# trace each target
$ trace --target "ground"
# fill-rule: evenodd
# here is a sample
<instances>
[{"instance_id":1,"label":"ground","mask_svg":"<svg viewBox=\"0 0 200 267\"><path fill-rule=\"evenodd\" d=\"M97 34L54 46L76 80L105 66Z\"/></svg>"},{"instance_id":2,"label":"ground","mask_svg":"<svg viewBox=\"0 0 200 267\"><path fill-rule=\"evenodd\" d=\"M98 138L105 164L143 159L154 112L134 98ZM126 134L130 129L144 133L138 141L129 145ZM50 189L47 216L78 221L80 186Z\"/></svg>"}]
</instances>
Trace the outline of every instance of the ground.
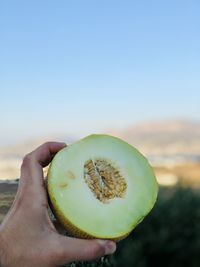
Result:
<instances>
[{"instance_id":1,"label":"ground","mask_svg":"<svg viewBox=\"0 0 200 267\"><path fill-rule=\"evenodd\" d=\"M0 186L0 223L1 223L5 215L8 211L12 203L17 190L17 186L18 185L14 184L1 183Z\"/></svg>"}]
</instances>

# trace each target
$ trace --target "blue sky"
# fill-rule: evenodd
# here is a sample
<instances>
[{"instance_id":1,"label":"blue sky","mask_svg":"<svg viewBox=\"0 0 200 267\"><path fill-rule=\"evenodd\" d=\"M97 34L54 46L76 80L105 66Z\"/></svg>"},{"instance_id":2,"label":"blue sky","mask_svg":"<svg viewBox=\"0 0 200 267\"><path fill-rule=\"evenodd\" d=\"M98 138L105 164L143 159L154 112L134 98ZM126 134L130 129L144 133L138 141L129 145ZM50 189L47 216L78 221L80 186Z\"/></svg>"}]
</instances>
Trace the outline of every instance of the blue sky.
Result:
<instances>
[{"instance_id":1,"label":"blue sky","mask_svg":"<svg viewBox=\"0 0 200 267\"><path fill-rule=\"evenodd\" d=\"M103 131L108 128L122 128L143 121L171 118L184 118L199 119L200 109L200 2L196 0L186 1L146 1L91 0L29 1L19 1L2 0L0 4L0 113L1 122L0 145L44 135L49 136L56 134L74 134L80 136L95 132Z\"/></svg>"}]
</instances>

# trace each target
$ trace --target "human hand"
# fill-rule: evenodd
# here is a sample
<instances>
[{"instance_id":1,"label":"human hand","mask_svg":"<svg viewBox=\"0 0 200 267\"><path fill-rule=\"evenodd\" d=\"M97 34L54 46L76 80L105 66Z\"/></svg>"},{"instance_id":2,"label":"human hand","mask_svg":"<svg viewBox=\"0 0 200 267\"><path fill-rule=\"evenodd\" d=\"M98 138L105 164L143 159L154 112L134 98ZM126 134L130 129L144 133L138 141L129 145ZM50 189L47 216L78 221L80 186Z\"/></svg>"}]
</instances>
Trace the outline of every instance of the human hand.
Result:
<instances>
[{"instance_id":1,"label":"human hand","mask_svg":"<svg viewBox=\"0 0 200 267\"><path fill-rule=\"evenodd\" d=\"M11 208L0 227L0 266L5 267L53 267L62 265L74 261L83 260L92 260L114 252L116 248L115 242L104 240L87 240L68 237L59 234L49 217L48 212L48 202L43 173L43 168L49 164L58 151L66 146L64 143L53 142L49 142L42 145L32 152L25 156L21 168L21 176L17 193L15 199Z\"/></svg>"}]
</instances>

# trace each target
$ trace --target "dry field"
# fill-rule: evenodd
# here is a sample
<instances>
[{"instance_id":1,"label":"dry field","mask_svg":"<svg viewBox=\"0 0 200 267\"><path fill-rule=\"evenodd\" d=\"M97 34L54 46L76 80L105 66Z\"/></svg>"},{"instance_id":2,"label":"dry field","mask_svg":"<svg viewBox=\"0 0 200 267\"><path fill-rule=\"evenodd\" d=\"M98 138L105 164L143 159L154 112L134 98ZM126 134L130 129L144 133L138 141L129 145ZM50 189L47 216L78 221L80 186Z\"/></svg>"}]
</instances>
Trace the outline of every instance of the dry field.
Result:
<instances>
[{"instance_id":1,"label":"dry field","mask_svg":"<svg viewBox=\"0 0 200 267\"><path fill-rule=\"evenodd\" d=\"M171 186L178 184L178 183L182 185L194 188L200 188L200 163L187 163L183 165L177 165L165 167L156 167L154 168L158 182L162 185Z\"/></svg>"},{"instance_id":2,"label":"dry field","mask_svg":"<svg viewBox=\"0 0 200 267\"><path fill-rule=\"evenodd\" d=\"M0 221L1 223L5 215L8 211L10 207L11 206L15 195L17 190L17 186L18 185L14 184L1 183L0 186Z\"/></svg>"}]
</instances>

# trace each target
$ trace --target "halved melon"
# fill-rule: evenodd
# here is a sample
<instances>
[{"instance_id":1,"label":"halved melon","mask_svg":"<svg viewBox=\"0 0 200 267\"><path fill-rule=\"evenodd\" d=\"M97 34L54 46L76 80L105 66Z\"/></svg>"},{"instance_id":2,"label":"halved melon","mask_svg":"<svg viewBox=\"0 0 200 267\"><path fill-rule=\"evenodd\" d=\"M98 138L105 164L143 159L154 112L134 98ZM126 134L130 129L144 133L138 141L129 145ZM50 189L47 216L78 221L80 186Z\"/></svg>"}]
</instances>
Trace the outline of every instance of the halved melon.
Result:
<instances>
[{"instance_id":1,"label":"halved melon","mask_svg":"<svg viewBox=\"0 0 200 267\"><path fill-rule=\"evenodd\" d=\"M107 135L91 135L59 151L54 158L50 166L48 173L48 191L52 208L55 215L68 232L76 237L83 238L92 238L111 239L117 241L122 239L128 235L136 226L150 211L154 205L157 197L158 186L153 171L145 157L137 150L127 143L118 138Z\"/></svg>"}]
</instances>

